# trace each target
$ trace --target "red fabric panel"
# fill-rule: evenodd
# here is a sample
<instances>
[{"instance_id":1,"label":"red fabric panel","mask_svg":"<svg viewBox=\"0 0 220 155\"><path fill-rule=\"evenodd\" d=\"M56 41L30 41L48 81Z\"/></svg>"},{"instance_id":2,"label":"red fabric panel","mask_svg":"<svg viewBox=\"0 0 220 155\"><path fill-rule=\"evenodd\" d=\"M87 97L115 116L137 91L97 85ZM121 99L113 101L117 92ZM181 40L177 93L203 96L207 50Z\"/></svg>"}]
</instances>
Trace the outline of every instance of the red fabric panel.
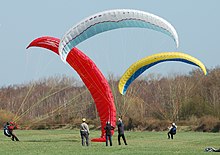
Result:
<instances>
[{"instance_id":1,"label":"red fabric panel","mask_svg":"<svg viewBox=\"0 0 220 155\"><path fill-rule=\"evenodd\" d=\"M91 140L94 142L105 142L105 132L104 128L106 124L107 120L111 122L112 126L116 127L116 110L115 108L113 96L109 85L103 74L100 71L92 60L77 48L73 48L70 52L67 57L67 61L70 66L78 73L82 80L89 90L93 98L96 105L96 107L100 117L101 127L101 138L95 138ZM51 50L57 54L59 55L58 49L60 40L56 38L50 37L42 37L36 39L30 43L30 44L27 48L34 46L38 47L42 47ZM112 134L114 134L114 130L112 130Z\"/></svg>"},{"instance_id":2,"label":"red fabric panel","mask_svg":"<svg viewBox=\"0 0 220 155\"><path fill-rule=\"evenodd\" d=\"M30 48L28 47L33 47L33 46L45 48L50 50L54 52L59 55L58 49L59 45L60 39L52 37L46 36L45 37L41 37L34 40L30 43L26 49Z\"/></svg>"}]
</instances>

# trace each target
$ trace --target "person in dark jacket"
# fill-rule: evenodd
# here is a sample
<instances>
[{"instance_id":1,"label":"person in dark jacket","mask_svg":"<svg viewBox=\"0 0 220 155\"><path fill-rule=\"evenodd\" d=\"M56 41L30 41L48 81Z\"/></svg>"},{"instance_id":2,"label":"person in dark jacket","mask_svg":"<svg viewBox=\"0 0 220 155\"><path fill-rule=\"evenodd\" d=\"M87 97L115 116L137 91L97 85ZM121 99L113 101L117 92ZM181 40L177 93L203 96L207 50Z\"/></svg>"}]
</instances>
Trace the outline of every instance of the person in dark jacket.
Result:
<instances>
[{"instance_id":1,"label":"person in dark jacket","mask_svg":"<svg viewBox=\"0 0 220 155\"><path fill-rule=\"evenodd\" d=\"M105 131L106 137L106 146L108 146L108 139L110 143L110 146L112 146L112 130L114 130L114 129L113 125L112 127L109 121L106 123L106 124L105 128L104 128L106 132Z\"/></svg>"},{"instance_id":2,"label":"person in dark jacket","mask_svg":"<svg viewBox=\"0 0 220 155\"><path fill-rule=\"evenodd\" d=\"M175 123L171 123L171 127L168 127L169 131L168 134L168 138L169 140L171 136L171 139L173 139L173 135L177 134L176 133L177 125L176 127Z\"/></svg>"},{"instance_id":3,"label":"person in dark jacket","mask_svg":"<svg viewBox=\"0 0 220 155\"><path fill-rule=\"evenodd\" d=\"M117 126L118 128L118 144L121 145L120 138L122 137L123 140L125 145L127 145L126 139L124 133L124 125L121 118L120 119L119 117Z\"/></svg>"},{"instance_id":4,"label":"person in dark jacket","mask_svg":"<svg viewBox=\"0 0 220 155\"><path fill-rule=\"evenodd\" d=\"M4 126L4 135L8 137L13 137L11 138L13 142L14 141L19 141L19 140L15 134L13 132L14 129L17 129L17 125L15 123L11 122L9 123L8 121Z\"/></svg>"}]
</instances>

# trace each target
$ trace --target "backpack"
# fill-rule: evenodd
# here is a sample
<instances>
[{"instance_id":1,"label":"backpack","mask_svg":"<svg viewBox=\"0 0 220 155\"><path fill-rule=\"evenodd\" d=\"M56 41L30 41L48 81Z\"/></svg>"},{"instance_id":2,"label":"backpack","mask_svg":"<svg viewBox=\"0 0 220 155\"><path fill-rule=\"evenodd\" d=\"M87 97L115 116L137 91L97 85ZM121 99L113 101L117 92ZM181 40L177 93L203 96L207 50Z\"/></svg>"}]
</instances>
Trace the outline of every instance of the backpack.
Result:
<instances>
[{"instance_id":1,"label":"backpack","mask_svg":"<svg viewBox=\"0 0 220 155\"><path fill-rule=\"evenodd\" d=\"M176 134L176 127L173 127L171 131L173 134Z\"/></svg>"},{"instance_id":2,"label":"backpack","mask_svg":"<svg viewBox=\"0 0 220 155\"><path fill-rule=\"evenodd\" d=\"M4 128L4 135L7 135L5 136L11 137L12 134L11 133L8 128L8 125L5 125Z\"/></svg>"}]
</instances>

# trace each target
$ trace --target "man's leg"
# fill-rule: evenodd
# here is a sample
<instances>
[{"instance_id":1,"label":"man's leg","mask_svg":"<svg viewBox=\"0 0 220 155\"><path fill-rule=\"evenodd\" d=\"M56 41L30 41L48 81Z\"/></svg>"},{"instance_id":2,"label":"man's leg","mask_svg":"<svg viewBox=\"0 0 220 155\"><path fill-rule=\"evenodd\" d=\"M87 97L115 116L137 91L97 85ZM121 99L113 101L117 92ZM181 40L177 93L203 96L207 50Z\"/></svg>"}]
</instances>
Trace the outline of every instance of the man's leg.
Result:
<instances>
[{"instance_id":1,"label":"man's leg","mask_svg":"<svg viewBox=\"0 0 220 155\"><path fill-rule=\"evenodd\" d=\"M170 132L168 132L168 133L167 136L168 134L168 139L170 139Z\"/></svg>"},{"instance_id":2,"label":"man's leg","mask_svg":"<svg viewBox=\"0 0 220 155\"><path fill-rule=\"evenodd\" d=\"M19 140L15 134L11 132L12 137L12 141L15 141L13 140L19 141Z\"/></svg>"},{"instance_id":3,"label":"man's leg","mask_svg":"<svg viewBox=\"0 0 220 155\"><path fill-rule=\"evenodd\" d=\"M124 142L125 145L127 145L127 144L124 134L122 134L122 138Z\"/></svg>"},{"instance_id":4,"label":"man's leg","mask_svg":"<svg viewBox=\"0 0 220 155\"><path fill-rule=\"evenodd\" d=\"M84 137L83 133L81 133L81 136L82 146L86 145L84 143Z\"/></svg>"},{"instance_id":5,"label":"man's leg","mask_svg":"<svg viewBox=\"0 0 220 155\"><path fill-rule=\"evenodd\" d=\"M19 140L15 134L13 134L14 137L16 141L20 141Z\"/></svg>"},{"instance_id":6,"label":"man's leg","mask_svg":"<svg viewBox=\"0 0 220 155\"><path fill-rule=\"evenodd\" d=\"M11 138L13 142L15 137L12 133L12 138Z\"/></svg>"},{"instance_id":7,"label":"man's leg","mask_svg":"<svg viewBox=\"0 0 220 155\"><path fill-rule=\"evenodd\" d=\"M106 134L106 146L108 146L108 136Z\"/></svg>"},{"instance_id":8,"label":"man's leg","mask_svg":"<svg viewBox=\"0 0 220 155\"><path fill-rule=\"evenodd\" d=\"M171 133L171 139L173 139L173 133Z\"/></svg>"},{"instance_id":9,"label":"man's leg","mask_svg":"<svg viewBox=\"0 0 220 155\"><path fill-rule=\"evenodd\" d=\"M215 152L220 152L220 149L215 149L214 153Z\"/></svg>"},{"instance_id":10,"label":"man's leg","mask_svg":"<svg viewBox=\"0 0 220 155\"><path fill-rule=\"evenodd\" d=\"M118 135L118 144L121 145L120 139L121 135L119 133Z\"/></svg>"},{"instance_id":11,"label":"man's leg","mask_svg":"<svg viewBox=\"0 0 220 155\"><path fill-rule=\"evenodd\" d=\"M109 136L110 146L112 146L112 136L111 135Z\"/></svg>"},{"instance_id":12,"label":"man's leg","mask_svg":"<svg viewBox=\"0 0 220 155\"><path fill-rule=\"evenodd\" d=\"M85 136L86 140L86 145L89 146L89 136L87 132Z\"/></svg>"}]
</instances>

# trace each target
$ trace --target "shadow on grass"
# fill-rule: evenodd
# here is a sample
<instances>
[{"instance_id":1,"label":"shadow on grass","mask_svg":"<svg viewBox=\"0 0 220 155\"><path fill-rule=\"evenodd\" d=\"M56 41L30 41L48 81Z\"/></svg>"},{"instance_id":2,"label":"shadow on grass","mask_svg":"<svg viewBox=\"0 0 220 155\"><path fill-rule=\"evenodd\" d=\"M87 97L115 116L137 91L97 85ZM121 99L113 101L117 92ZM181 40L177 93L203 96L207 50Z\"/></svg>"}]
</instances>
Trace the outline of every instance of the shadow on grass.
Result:
<instances>
[{"instance_id":1,"label":"shadow on grass","mask_svg":"<svg viewBox=\"0 0 220 155\"><path fill-rule=\"evenodd\" d=\"M79 142L79 140L72 140L64 139L56 140L46 139L43 139L39 140L22 140L22 142L40 142L38 143L43 142Z\"/></svg>"}]
</instances>

